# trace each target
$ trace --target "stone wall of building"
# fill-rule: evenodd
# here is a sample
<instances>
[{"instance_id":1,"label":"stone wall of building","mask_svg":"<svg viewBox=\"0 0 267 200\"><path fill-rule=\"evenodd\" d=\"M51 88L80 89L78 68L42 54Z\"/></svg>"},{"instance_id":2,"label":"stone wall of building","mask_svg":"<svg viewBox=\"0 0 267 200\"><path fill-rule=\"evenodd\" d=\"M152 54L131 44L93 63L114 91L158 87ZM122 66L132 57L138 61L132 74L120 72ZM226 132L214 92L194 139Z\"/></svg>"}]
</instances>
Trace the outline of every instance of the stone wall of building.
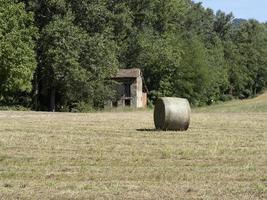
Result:
<instances>
[{"instance_id":1,"label":"stone wall of building","mask_svg":"<svg viewBox=\"0 0 267 200\"><path fill-rule=\"evenodd\" d=\"M141 108L146 107L147 97L146 93L143 93L143 82L141 73L140 69L124 69L119 71L116 77L113 77L113 80L115 80L119 83L116 87L116 96L117 100L113 102L111 100L106 102L106 106L104 107L124 107L129 106L133 108Z\"/></svg>"},{"instance_id":2,"label":"stone wall of building","mask_svg":"<svg viewBox=\"0 0 267 200\"><path fill-rule=\"evenodd\" d=\"M137 102L136 107L138 108L142 108L143 106L143 89L142 78L140 75L138 78L137 76L136 83L136 88L137 86L136 95Z\"/></svg>"}]
</instances>

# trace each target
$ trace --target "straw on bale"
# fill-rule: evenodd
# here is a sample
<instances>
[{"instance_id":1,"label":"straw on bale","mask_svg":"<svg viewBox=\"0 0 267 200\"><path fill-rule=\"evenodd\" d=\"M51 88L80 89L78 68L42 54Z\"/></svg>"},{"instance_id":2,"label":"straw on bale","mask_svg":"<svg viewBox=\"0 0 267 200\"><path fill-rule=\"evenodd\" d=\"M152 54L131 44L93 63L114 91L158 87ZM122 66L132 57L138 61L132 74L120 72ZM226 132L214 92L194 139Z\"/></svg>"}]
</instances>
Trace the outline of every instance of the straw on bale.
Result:
<instances>
[{"instance_id":1,"label":"straw on bale","mask_svg":"<svg viewBox=\"0 0 267 200\"><path fill-rule=\"evenodd\" d=\"M154 121L156 129L165 130L184 131L188 129L189 128L190 120L190 114L191 112L190 105L187 99L179 98L166 97L158 99L158 100L155 105L154 112Z\"/></svg>"}]
</instances>

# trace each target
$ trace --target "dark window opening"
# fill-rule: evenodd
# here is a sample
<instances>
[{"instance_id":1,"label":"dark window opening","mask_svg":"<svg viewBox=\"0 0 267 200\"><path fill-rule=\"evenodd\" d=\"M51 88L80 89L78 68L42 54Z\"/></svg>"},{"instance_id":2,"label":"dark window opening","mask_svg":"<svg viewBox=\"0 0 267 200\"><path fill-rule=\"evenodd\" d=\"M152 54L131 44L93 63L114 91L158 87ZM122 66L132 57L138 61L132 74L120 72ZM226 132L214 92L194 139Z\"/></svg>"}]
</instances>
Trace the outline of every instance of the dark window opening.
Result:
<instances>
[{"instance_id":1,"label":"dark window opening","mask_svg":"<svg viewBox=\"0 0 267 200\"><path fill-rule=\"evenodd\" d=\"M129 106L130 108L131 104L131 100L130 99L126 99L128 100L125 100L125 106Z\"/></svg>"},{"instance_id":2,"label":"dark window opening","mask_svg":"<svg viewBox=\"0 0 267 200\"><path fill-rule=\"evenodd\" d=\"M125 97L131 97L131 85L129 84L124 84L125 90Z\"/></svg>"},{"instance_id":3,"label":"dark window opening","mask_svg":"<svg viewBox=\"0 0 267 200\"><path fill-rule=\"evenodd\" d=\"M118 107L118 102L116 101L114 102L112 102L112 107Z\"/></svg>"}]
</instances>

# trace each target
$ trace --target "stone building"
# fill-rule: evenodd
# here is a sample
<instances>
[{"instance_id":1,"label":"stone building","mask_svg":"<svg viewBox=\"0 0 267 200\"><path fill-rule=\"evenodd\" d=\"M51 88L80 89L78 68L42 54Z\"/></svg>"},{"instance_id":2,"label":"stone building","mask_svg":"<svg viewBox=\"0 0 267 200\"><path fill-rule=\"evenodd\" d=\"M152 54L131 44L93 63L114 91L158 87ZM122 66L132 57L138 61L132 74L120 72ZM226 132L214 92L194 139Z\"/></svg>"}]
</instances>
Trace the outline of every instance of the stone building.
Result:
<instances>
[{"instance_id":1,"label":"stone building","mask_svg":"<svg viewBox=\"0 0 267 200\"><path fill-rule=\"evenodd\" d=\"M106 107L112 107L110 108L119 107L126 107L139 108L143 108L147 106L147 91L144 86L142 74L140 69L136 68L131 68L133 69L123 69L119 70L116 76L111 78L114 80L118 83L116 87L116 100L114 101L109 101L107 102Z\"/></svg>"}]
</instances>

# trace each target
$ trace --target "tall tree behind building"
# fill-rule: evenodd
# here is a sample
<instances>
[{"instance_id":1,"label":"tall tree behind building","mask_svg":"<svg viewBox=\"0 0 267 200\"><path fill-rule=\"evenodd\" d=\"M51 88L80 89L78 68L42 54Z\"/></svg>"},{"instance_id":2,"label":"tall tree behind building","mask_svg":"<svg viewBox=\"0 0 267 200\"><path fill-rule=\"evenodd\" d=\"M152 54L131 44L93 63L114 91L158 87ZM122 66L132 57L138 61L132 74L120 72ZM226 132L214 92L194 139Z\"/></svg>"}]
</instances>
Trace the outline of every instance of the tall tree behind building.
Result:
<instances>
[{"instance_id":1,"label":"tall tree behind building","mask_svg":"<svg viewBox=\"0 0 267 200\"><path fill-rule=\"evenodd\" d=\"M34 39L38 38L37 37L37 30L34 26L33 16L32 13L28 13L25 11L25 7L23 3L16 3L11 0L0 0L0 101L7 103L13 103L18 101L21 93L26 92L30 92L32 88L32 82L34 71L37 65L35 53L34 49L35 45Z\"/></svg>"}]
</instances>

